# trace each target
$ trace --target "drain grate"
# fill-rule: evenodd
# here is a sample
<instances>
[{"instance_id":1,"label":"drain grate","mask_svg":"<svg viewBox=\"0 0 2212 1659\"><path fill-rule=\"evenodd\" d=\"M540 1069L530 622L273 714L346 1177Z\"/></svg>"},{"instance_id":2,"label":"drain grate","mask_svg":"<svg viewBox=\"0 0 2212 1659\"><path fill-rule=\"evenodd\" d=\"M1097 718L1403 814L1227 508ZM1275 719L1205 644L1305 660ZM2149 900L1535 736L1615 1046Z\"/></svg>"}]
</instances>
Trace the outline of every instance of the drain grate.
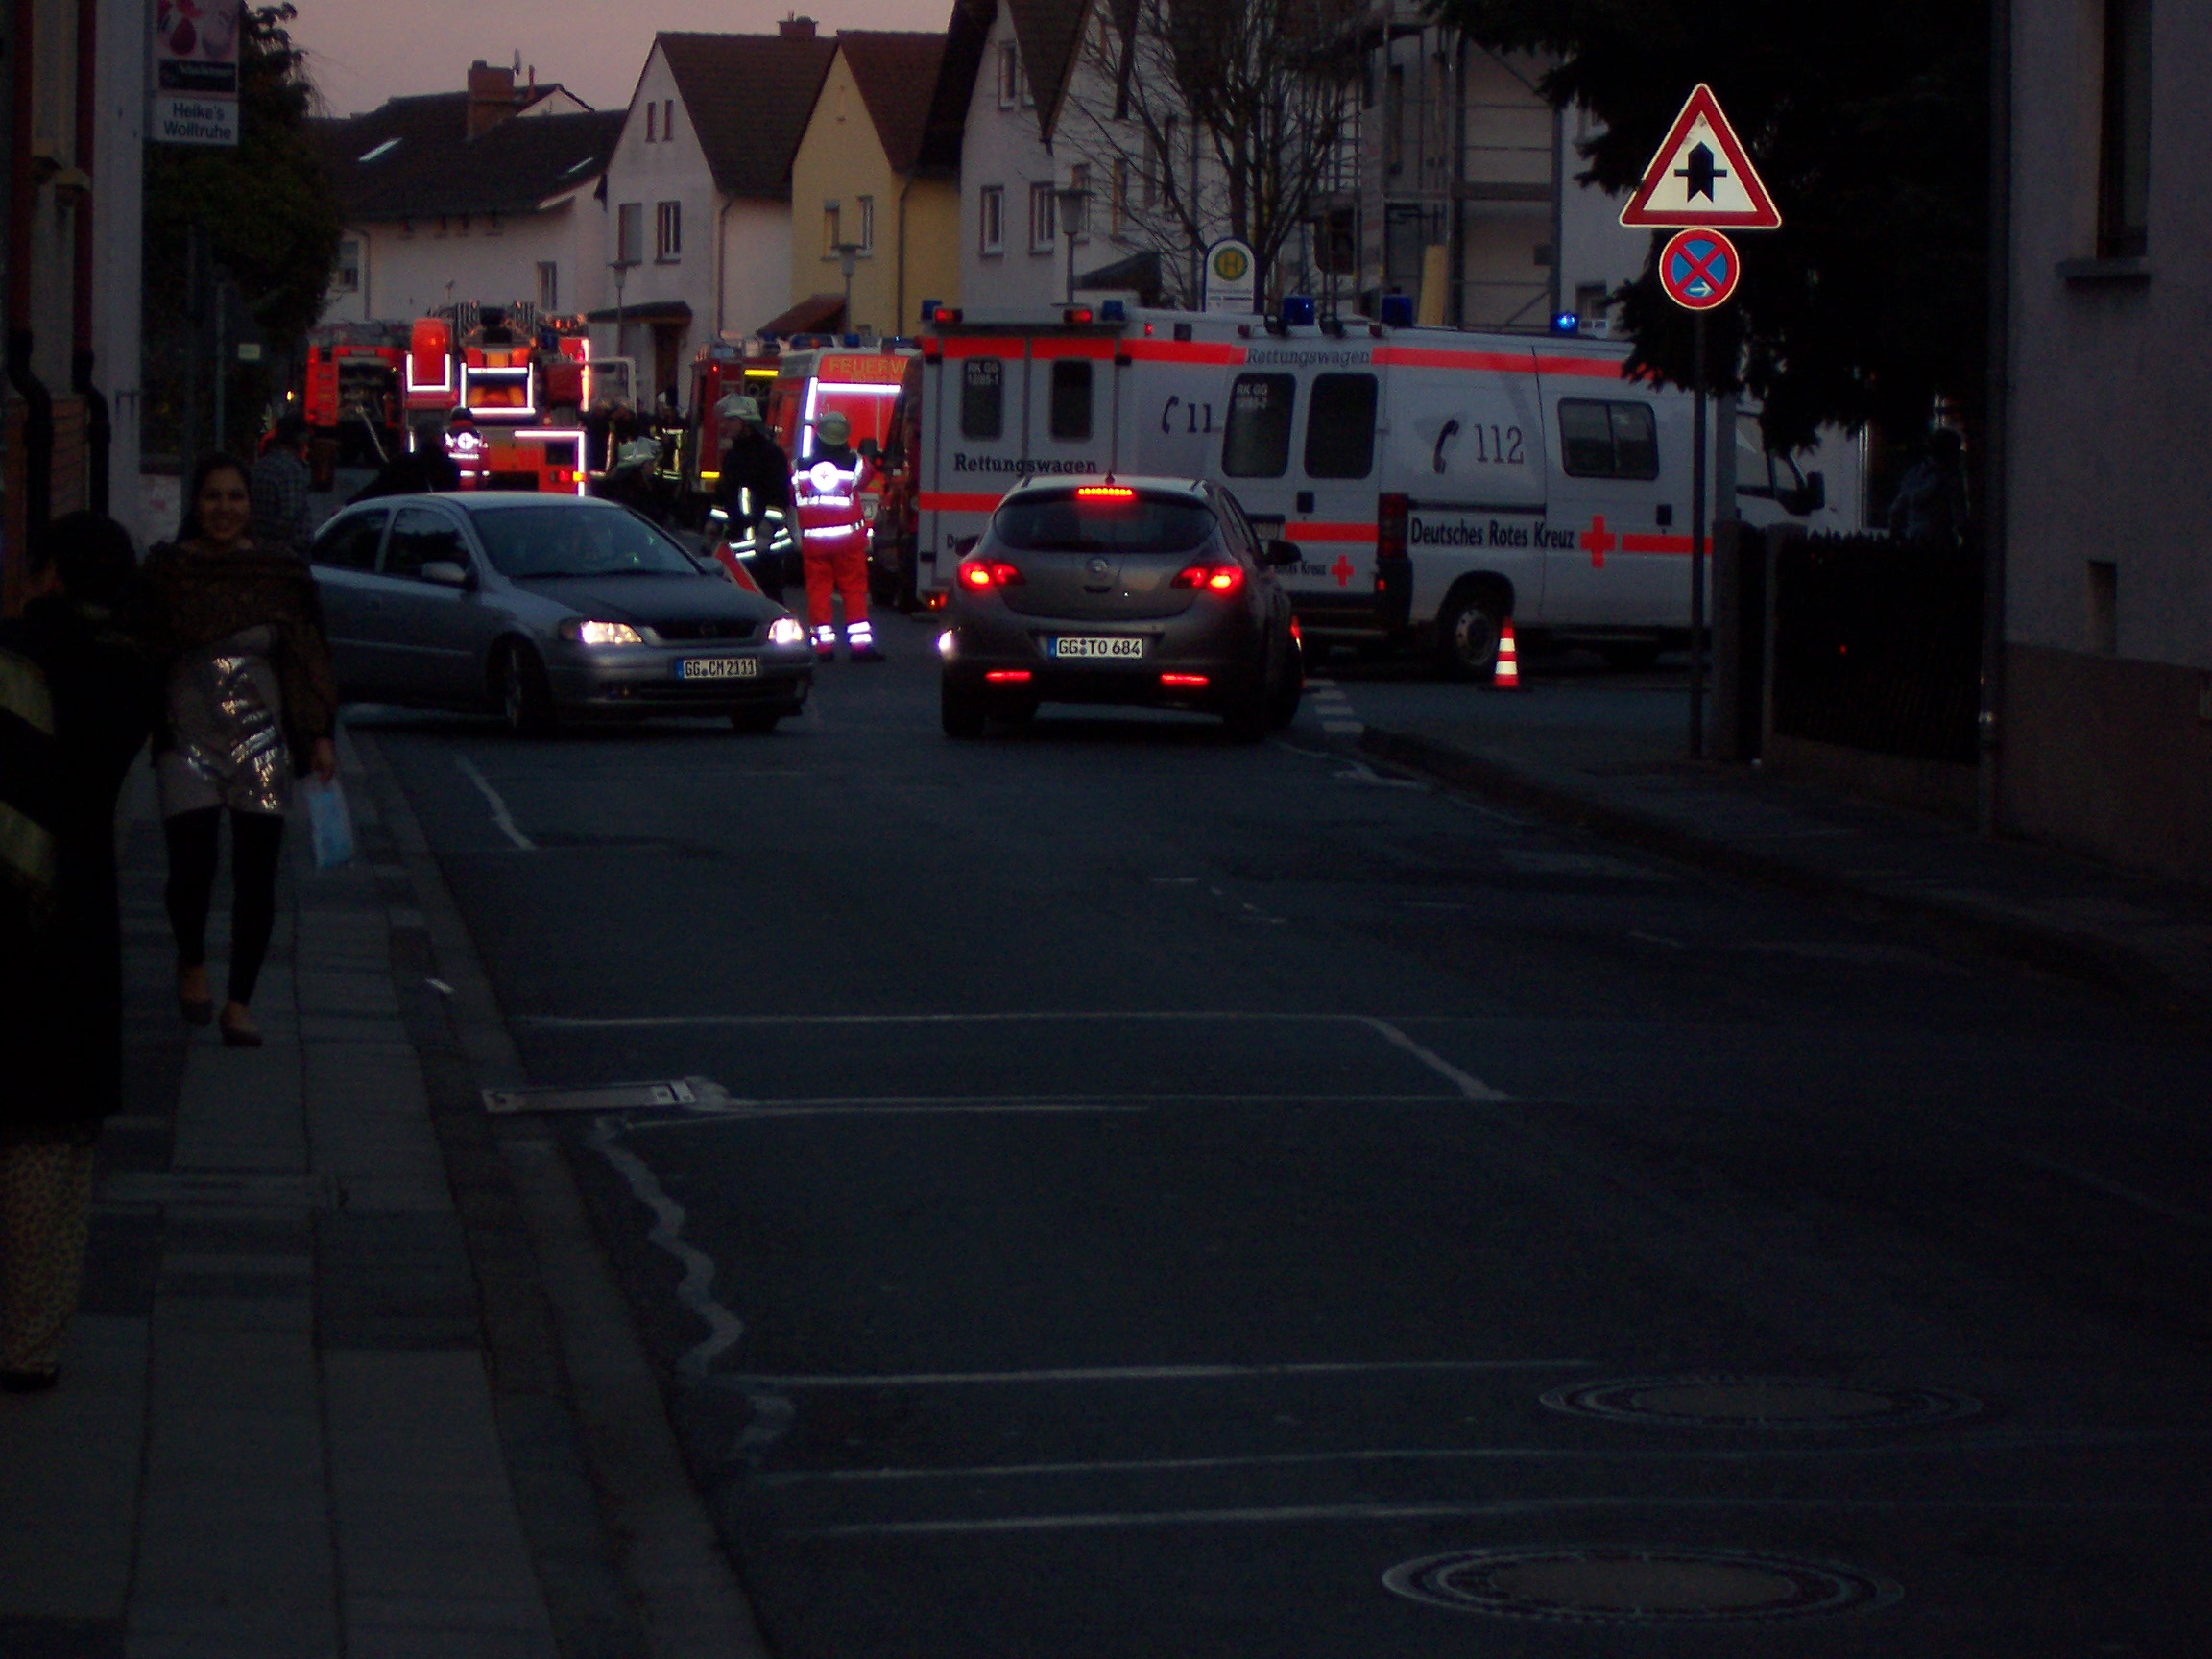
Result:
<instances>
[{"instance_id":1,"label":"drain grate","mask_svg":"<svg viewBox=\"0 0 2212 1659\"><path fill-rule=\"evenodd\" d=\"M1887 1605L1902 1597L1899 1586L1839 1565L1735 1551L1542 1548L1476 1550L1416 1559L1389 1569L1383 1582L1395 1594L1429 1604L1501 1615L1578 1622L1644 1623L1742 1622L1811 1616Z\"/></svg>"},{"instance_id":2,"label":"drain grate","mask_svg":"<svg viewBox=\"0 0 2212 1659\"><path fill-rule=\"evenodd\" d=\"M1616 1421L1677 1426L1767 1429L1876 1428L1921 1427L1977 1415L1982 1403L1962 1394L1925 1388L1902 1388L1828 1381L1705 1375L1627 1379L1556 1388L1541 1396L1544 1405L1557 1411Z\"/></svg>"}]
</instances>

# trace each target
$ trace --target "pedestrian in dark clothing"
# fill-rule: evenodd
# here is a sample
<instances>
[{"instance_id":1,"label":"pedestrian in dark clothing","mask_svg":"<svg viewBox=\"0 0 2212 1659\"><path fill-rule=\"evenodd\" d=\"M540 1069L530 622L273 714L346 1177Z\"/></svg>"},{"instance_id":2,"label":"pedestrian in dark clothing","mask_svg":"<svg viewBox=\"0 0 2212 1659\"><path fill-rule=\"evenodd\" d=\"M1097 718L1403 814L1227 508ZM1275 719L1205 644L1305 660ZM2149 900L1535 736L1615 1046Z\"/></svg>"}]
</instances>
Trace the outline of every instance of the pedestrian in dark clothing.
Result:
<instances>
[{"instance_id":1,"label":"pedestrian in dark clothing","mask_svg":"<svg viewBox=\"0 0 2212 1659\"><path fill-rule=\"evenodd\" d=\"M153 746L170 859L167 902L178 944L180 1011L196 1025L215 1019L205 959L205 922L215 877L219 821L230 817L234 897L228 995L219 1022L224 1043L239 1047L261 1045L248 1009L274 924L278 854L295 778L311 770L326 780L335 776L334 726L339 696L314 578L295 558L258 551L247 536L246 482L234 462L218 455L197 468L177 542L154 549L141 575L132 623L164 689Z\"/></svg>"},{"instance_id":2,"label":"pedestrian in dark clothing","mask_svg":"<svg viewBox=\"0 0 2212 1659\"><path fill-rule=\"evenodd\" d=\"M776 551L779 530L783 530L783 546L796 551L789 461L764 430L757 401L748 397L731 395L717 406L717 412L733 433L722 458L714 498L729 519L731 542L751 544L753 573L769 597L780 599L785 583L802 579Z\"/></svg>"},{"instance_id":3,"label":"pedestrian in dark clothing","mask_svg":"<svg viewBox=\"0 0 2212 1659\"><path fill-rule=\"evenodd\" d=\"M1930 436L1926 456L1906 472L1890 508L1888 527L1893 540L1928 551L1946 553L1959 551L1967 527L1968 507L1960 460L1962 447L1958 432L1940 427Z\"/></svg>"},{"instance_id":4,"label":"pedestrian in dark clothing","mask_svg":"<svg viewBox=\"0 0 2212 1659\"><path fill-rule=\"evenodd\" d=\"M349 502L404 493L455 492L461 488L460 469L445 451L444 426L437 421L426 421L416 430L414 449L393 456L371 482L349 498Z\"/></svg>"},{"instance_id":5,"label":"pedestrian in dark clothing","mask_svg":"<svg viewBox=\"0 0 2212 1659\"><path fill-rule=\"evenodd\" d=\"M312 536L311 510L311 477L304 458L308 441L308 424L298 416L286 416L277 422L271 446L255 464L252 475L252 532L255 544L267 552L289 552L303 560L308 556Z\"/></svg>"},{"instance_id":6,"label":"pedestrian in dark clothing","mask_svg":"<svg viewBox=\"0 0 2212 1659\"><path fill-rule=\"evenodd\" d=\"M147 734L156 707L150 667L117 621L135 567L130 538L112 519L78 512L51 523L27 549L28 597L19 617L0 623L0 1049L6 1053L7 1084L0 1092L0 1388L26 1391L53 1386L67 1325L76 1309L86 1242L95 1146L103 1121L122 1106L122 952L113 819L119 789Z\"/></svg>"}]
</instances>

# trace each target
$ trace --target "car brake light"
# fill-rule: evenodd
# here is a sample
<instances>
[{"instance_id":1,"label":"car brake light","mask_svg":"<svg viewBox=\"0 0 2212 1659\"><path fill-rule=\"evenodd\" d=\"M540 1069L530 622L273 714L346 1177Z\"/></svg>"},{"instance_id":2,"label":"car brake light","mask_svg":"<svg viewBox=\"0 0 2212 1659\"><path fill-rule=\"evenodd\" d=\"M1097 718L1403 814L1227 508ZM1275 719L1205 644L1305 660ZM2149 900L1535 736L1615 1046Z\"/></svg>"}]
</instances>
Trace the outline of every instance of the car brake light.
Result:
<instances>
[{"instance_id":1,"label":"car brake light","mask_svg":"<svg viewBox=\"0 0 2212 1659\"><path fill-rule=\"evenodd\" d=\"M1025 669L1002 670L988 670L985 676L986 682L994 684L1018 684L1030 682L1033 672Z\"/></svg>"},{"instance_id":2,"label":"car brake light","mask_svg":"<svg viewBox=\"0 0 2212 1659\"><path fill-rule=\"evenodd\" d=\"M1163 686L1180 688L1205 688L1209 683L1208 676L1195 674L1163 673L1160 677L1160 682Z\"/></svg>"},{"instance_id":3,"label":"car brake light","mask_svg":"<svg viewBox=\"0 0 2212 1659\"><path fill-rule=\"evenodd\" d=\"M959 576L963 584L973 590L983 591L995 587L1006 587L1022 584L1025 580L1019 568L1004 561L968 561L959 565Z\"/></svg>"},{"instance_id":4,"label":"car brake light","mask_svg":"<svg viewBox=\"0 0 2212 1659\"><path fill-rule=\"evenodd\" d=\"M1130 487L1101 485L1078 487L1075 493L1078 498L1091 499L1101 499L1133 500L1137 493Z\"/></svg>"},{"instance_id":5,"label":"car brake light","mask_svg":"<svg viewBox=\"0 0 2212 1659\"><path fill-rule=\"evenodd\" d=\"M1220 594L1232 594L1240 589L1244 579L1243 567L1233 564L1215 565L1194 565L1187 567L1172 578L1171 587L1181 589L1201 589Z\"/></svg>"}]
</instances>

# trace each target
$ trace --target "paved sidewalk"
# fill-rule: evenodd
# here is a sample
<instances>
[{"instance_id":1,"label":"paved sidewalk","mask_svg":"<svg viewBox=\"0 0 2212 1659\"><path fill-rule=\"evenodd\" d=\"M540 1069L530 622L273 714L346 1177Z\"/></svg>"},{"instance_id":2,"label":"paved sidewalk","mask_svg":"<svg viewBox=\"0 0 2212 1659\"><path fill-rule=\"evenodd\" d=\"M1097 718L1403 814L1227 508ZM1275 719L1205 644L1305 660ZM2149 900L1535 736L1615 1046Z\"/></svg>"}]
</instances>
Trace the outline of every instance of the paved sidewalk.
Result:
<instances>
[{"instance_id":1,"label":"paved sidewalk","mask_svg":"<svg viewBox=\"0 0 2212 1659\"><path fill-rule=\"evenodd\" d=\"M1395 717L1364 728L1356 739L1362 753L1708 867L1863 902L1903 919L1936 926L2024 963L2121 990L2199 1021L2212 1015L2212 891L2142 877L2024 842L1986 841L1952 824L1742 767L1687 760L1678 699L1612 697L1541 683L1517 695L1474 690L1453 717Z\"/></svg>"},{"instance_id":2,"label":"paved sidewalk","mask_svg":"<svg viewBox=\"0 0 2212 1659\"><path fill-rule=\"evenodd\" d=\"M132 1659L548 1658L709 1650L670 1638L636 1568L654 1539L610 1528L588 1428L579 1424L567 1376L577 1358L636 1352L619 1306L589 1330L564 1328L542 1285L544 1246L475 1091L483 1079L445 1012L446 990L421 891L348 742L348 783L364 856L339 872L313 871L302 823L289 839L279 932L254 1005L268 1046L232 1051L178 1020L151 777L141 768L128 792L124 834L128 1103L103 1141L86 1289L53 1394L0 1398L0 1651L12 1659L127 1655ZM558 1265L572 1279L605 1269L573 1238ZM627 1403L650 1419L660 1407L639 1365ZM228 894L218 893L214 957L225 959Z\"/></svg>"}]
</instances>

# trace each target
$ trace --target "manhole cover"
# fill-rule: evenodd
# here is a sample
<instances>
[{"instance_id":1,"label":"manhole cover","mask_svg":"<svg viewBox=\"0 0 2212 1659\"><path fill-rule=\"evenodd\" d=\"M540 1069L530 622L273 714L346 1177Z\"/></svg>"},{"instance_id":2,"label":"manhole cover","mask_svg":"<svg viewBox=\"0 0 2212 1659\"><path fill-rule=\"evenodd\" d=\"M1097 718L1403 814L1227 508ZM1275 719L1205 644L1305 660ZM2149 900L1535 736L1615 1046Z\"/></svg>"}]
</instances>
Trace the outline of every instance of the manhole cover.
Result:
<instances>
[{"instance_id":1,"label":"manhole cover","mask_svg":"<svg viewBox=\"0 0 2212 1659\"><path fill-rule=\"evenodd\" d=\"M1717 1376L1690 1376L1620 1380L1553 1389L1542 1397L1545 1406L1563 1412L1636 1423L1766 1429L1845 1427L1893 1428L1939 1423L1975 1415L1983 1407L1971 1397L1931 1389L1891 1387L1822 1381Z\"/></svg>"},{"instance_id":2,"label":"manhole cover","mask_svg":"<svg viewBox=\"0 0 2212 1659\"><path fill-rule=\"evenodd\" d=\"M1472 1550L1403 1563L1383 1575L1386 1587L1404 1597L1431 1604L1503 1615L1590 1622L1719 1622L1798 1617L1888 1604L1903 1594L1896 1585L1838 1566L1758 1553L1719 1551L1605 1549Z\"/></svg>"}]
</instances>

